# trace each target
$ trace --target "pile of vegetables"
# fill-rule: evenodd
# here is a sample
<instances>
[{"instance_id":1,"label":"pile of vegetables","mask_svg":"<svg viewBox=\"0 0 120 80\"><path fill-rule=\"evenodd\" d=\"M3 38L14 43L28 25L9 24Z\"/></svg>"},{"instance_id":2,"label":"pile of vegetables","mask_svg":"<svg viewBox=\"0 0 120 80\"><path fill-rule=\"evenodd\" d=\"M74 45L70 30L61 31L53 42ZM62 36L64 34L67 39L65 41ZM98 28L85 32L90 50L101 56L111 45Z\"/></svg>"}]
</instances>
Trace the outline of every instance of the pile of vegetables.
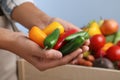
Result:
<instances>
[{"instance_id":1,"label":"pile of vegetables","mask_svg":"<svg viewBox=\"0 0 120 80\"><path fill-rule=\"evenodd\" d=\"M60 23L56 22L53 22L46 27L44 28L46 29L42 30L36 26L33 26L30 31L29 33L29 37L30 39L38 44L39 44L39 46L45 49L55 49L61 51L63 55L64 56L72 52L84 44L85 40L89 38L89 36L87 32L86 31L82 31L78 32L77 30L73 29L70 30L65 32L64 28Z\"/></svg>"},{"instance_id":2,"label":"pile of vegetables","mask_svg":"<svg viewBox=\"0 0 120 80\"><path fill-rule=\"evenodd\" d=\"M105 68L116 69L120 69L120 32L118 22L112 19L103 19L105 20L95 21L96 20L89 22L85 27L81 28L84 30L79 32L78 31L74 29L68 30L70 31L65 31L63 26L59 23L58 22L54 22L50 24L43 30L42 30L36 26L33 26L30 31L29 34L29 38L33 41L37 43L41 47L44 49L55 49L61 51L63 55L64 56L72 52L83 45L85 41L85 40L90 39L89 51L83 53L83 57L78 59L78 63L75 63L78 65L89 66Z\"/></svg>"},{"instance_id":3,"label":"pile of vegetables","mask_svg":"<svg viewBox=\"0 0 120 80\"><path fill-rule=\"evenodd\" d=\"M90 22L87 26L88 27L83 27L83 30L87 31L85 30L89 29L88 34L89 32L90 38L90 50L88 52L89 54L87 55L92 55L95 59L92 64L92 66L97 67L105 68L116 69L120 69L120 32L118 22L112 19L107 19L103 20L98 21L100 22L94 21Z\"/></svg>"}]
</instances>

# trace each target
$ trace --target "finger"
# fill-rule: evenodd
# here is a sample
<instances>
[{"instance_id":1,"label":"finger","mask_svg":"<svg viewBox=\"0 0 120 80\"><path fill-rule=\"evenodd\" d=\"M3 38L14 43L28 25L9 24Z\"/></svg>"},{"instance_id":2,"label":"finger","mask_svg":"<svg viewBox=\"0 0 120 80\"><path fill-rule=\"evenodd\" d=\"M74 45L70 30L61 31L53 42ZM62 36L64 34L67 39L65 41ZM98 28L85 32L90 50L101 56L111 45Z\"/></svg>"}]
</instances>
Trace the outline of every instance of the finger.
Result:
<instances>
[{"instance_id":1,"label":"finger","mask_svg":"<svg viewBox=\"0 0 120 80\"><path fill-rule=\"evenodd\" d=\"M79 62L78 63L79 58L83 58L83 54L79 54L77 58L76 58L69 63L74 64L78 64Z\"/></svg>"},{"instance_id":2,"label":"finger","mask_svg":"<svg viewBox=\"0 0 120 80\"><path fill-rule=\"evenodd\" d=\"M89 50L89 47L85 45L83 46L82 47L83 52L85 52Z\"/></svg>"},{"instance_id":3,"label":"finger","mask_svg":"<svg viewBox=\"0 0 120 80\"><path fill-rule=\"evenodd\" d=\"M44 70L55 67L63 65L68 63L75 58L80 54L81 54L82 50L81 49L77 49L77 50L70 54L60 59L53 60L47 59L43 59L41 62L41 59L40 59L35 60L34 58L34 63L36 63L36 67L40 70Z\"/></svg>"},{"instance_id":4,"label":"finger","mask_svg":"<svg viewBox=\"0 0 120 80\"><path fill-rule=\"evenodd\" d=\"M62 65L66 64L73 60L73 59L77 58L78 55L82 53L82 49L78 48L80 49L77 49L77 50L73 52L68 55L67 55L64 57L63 58L60 63Z\"/></svg>"},{"instance_id":5,"label":"finger","mask_svg":"<svg viewBox=\"0 0 120 80\"><path fill-rule=\"evenodd\" d=\"M90 45L90 40L88 38L85 42L85 45L88 45L86 46Z\"/></svg>"},{"instance_id":6,"label":"finger","mask_svg":"<svg viewBox=\"0 0 120 80\"><path fill-rule=\"evenodd\" d=\"M78 64L78 59L75 59L71 61L70 64L74 64L72 65Z\"/></svg>"},{"instance_id":7,"label":"finger","mask_svg":"<svg viewBox=\"0 0 120 80\"><path fill-rule=\"evenodd\" d=\"M64 65L68 63L75 58L80 54L81 54L82 50L81 49L77 49L77 50L68 55L67 55L64 57L60 59L56 60L54 60L50 62L45 65L40 66L45 69L52 68L58 66Z\"/></svg>"}]
</instances>

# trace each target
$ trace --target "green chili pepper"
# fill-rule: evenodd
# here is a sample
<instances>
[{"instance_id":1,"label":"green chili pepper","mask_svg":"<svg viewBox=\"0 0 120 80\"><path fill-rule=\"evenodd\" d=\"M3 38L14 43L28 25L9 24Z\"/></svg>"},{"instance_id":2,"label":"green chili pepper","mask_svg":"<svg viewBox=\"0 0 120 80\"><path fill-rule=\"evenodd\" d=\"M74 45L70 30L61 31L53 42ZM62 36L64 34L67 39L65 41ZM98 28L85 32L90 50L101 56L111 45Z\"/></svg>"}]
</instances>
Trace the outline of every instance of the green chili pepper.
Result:
<instances>
[{"instance_id":1,"label":"green chili pepper","mask_svg":"<svg viewBox=\"0 0 120 80\"><path fill-rule=\"evenodd\" d=\"M84 44L85 40L85 38L81 36L79 36L71 40L69 41L71 42L69 42L65 45L58 50L61 51L63 55L64 56L72 52L77 49Z\"/></svg>"},{"instance_id":2,"label":"green chili pepper","mask_svg":"<svg viewBox=\"0 0 120 80\"><path fill-rule=\"evenodd\" d=\"M84 31L79 31L81 32L78 32L67 37L66 37L65 41L66 39L68 41L77 37L80 36L84 37L86 40L87 38L88 40L89 36L88 32Z\"/></svg>"},{"instance_id":3,"label":"green chili pepper","mask_svg":"<svg viewBox=\"0 0 120 80\"><path fill-rule=\"evenodd\" d=\"M46 49L50 49L53 48L56 43L58 39L60 34L60 30L58 28L54 30L51 34L46 37L44 41L44 45Z\"/></svg>"}]
</instances>

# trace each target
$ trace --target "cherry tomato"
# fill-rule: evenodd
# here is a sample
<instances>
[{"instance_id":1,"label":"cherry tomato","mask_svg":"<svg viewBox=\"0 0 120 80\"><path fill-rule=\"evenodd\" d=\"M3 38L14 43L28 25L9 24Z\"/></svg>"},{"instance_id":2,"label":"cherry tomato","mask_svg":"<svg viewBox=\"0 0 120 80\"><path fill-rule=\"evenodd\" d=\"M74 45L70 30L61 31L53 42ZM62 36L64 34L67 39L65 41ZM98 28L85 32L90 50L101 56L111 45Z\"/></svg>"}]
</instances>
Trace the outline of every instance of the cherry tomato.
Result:
<instances>
[{"instance_id":1,"label":"cherry tomato","mask_svg":"<svg viewBox=\"0 0 120 80\"><path fill-rule=\"evenodd\" d=\"M100 34L99 34L92 36L90 39L90 49L94 51L97 51L103 47L106 42L106 40L104 36Z\"/></svg>"},{"instance_id":2,"label":"cherry tomato","mask_svg":"<svg viewBox=\"0 0 120 80\"><path fill-rule=\"evenodd\" d=\"M120 47L118 45L114 45L110 47L106 52L106 57L112 61L119 61L120 59Z\"/></svg>"},{"instance_id":3,"label":"cherry tomato","mask_svg":"<svg viewBox=\"0 0 120 80\"><path fill-rule=\"evenodd\" d=\"M114 33L118 31L118 25L117 21L116 21L112 19L108 19L104 20L104 21L100 28L102 33L105 35L109 35Z\"/></svg>"}]
</instances>

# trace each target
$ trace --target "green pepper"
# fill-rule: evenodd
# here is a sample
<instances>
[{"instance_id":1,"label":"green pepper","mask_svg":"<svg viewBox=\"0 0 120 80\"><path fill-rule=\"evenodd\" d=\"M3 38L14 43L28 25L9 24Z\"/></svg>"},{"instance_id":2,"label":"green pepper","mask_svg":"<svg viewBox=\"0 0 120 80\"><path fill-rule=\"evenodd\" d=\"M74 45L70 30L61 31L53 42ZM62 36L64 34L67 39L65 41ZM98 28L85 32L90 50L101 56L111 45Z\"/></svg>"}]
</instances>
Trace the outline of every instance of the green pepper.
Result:
<instances>
[{"instance_id":1,"label":"green pepper","mask_svg":"<svg viewBox=\"0 0 120 80\"><path fill-rule=\"evenodd\" d=\"M85 40L85 38L81 36L79 36L75 38L71 40L69 40L71 41L65 44L67 45L65 45L58 50L61 51L63 55L64 56L72 52L77 49L84 44Z\"/></svg>"},{"instance_id":2,"label":"green pepper","mask_svg":"<svg viewBox=\"0 0 120 80\"><path fill-rule=\"evenodd\" d=\"M64 39L68 41L75 38L79 36L83 36L86 40L87 38L88 40L89 36L88 32L84 31L79 31L81 32L78 32L67 37L65 38L67 39Z\"/></svg>"},{"instance_id":3,"label":"green pepper","mask_svg":"<svg viewBox=\"0 0 120 80\"><path fill-rule=\"evenodd\" d=\"M50 49L53 48L56 43L58 39L60 34L60 30L58 28L54 30L51 34L46 37L44 41L44 45L46 49Z\"/></svg>"}]
</instances>

